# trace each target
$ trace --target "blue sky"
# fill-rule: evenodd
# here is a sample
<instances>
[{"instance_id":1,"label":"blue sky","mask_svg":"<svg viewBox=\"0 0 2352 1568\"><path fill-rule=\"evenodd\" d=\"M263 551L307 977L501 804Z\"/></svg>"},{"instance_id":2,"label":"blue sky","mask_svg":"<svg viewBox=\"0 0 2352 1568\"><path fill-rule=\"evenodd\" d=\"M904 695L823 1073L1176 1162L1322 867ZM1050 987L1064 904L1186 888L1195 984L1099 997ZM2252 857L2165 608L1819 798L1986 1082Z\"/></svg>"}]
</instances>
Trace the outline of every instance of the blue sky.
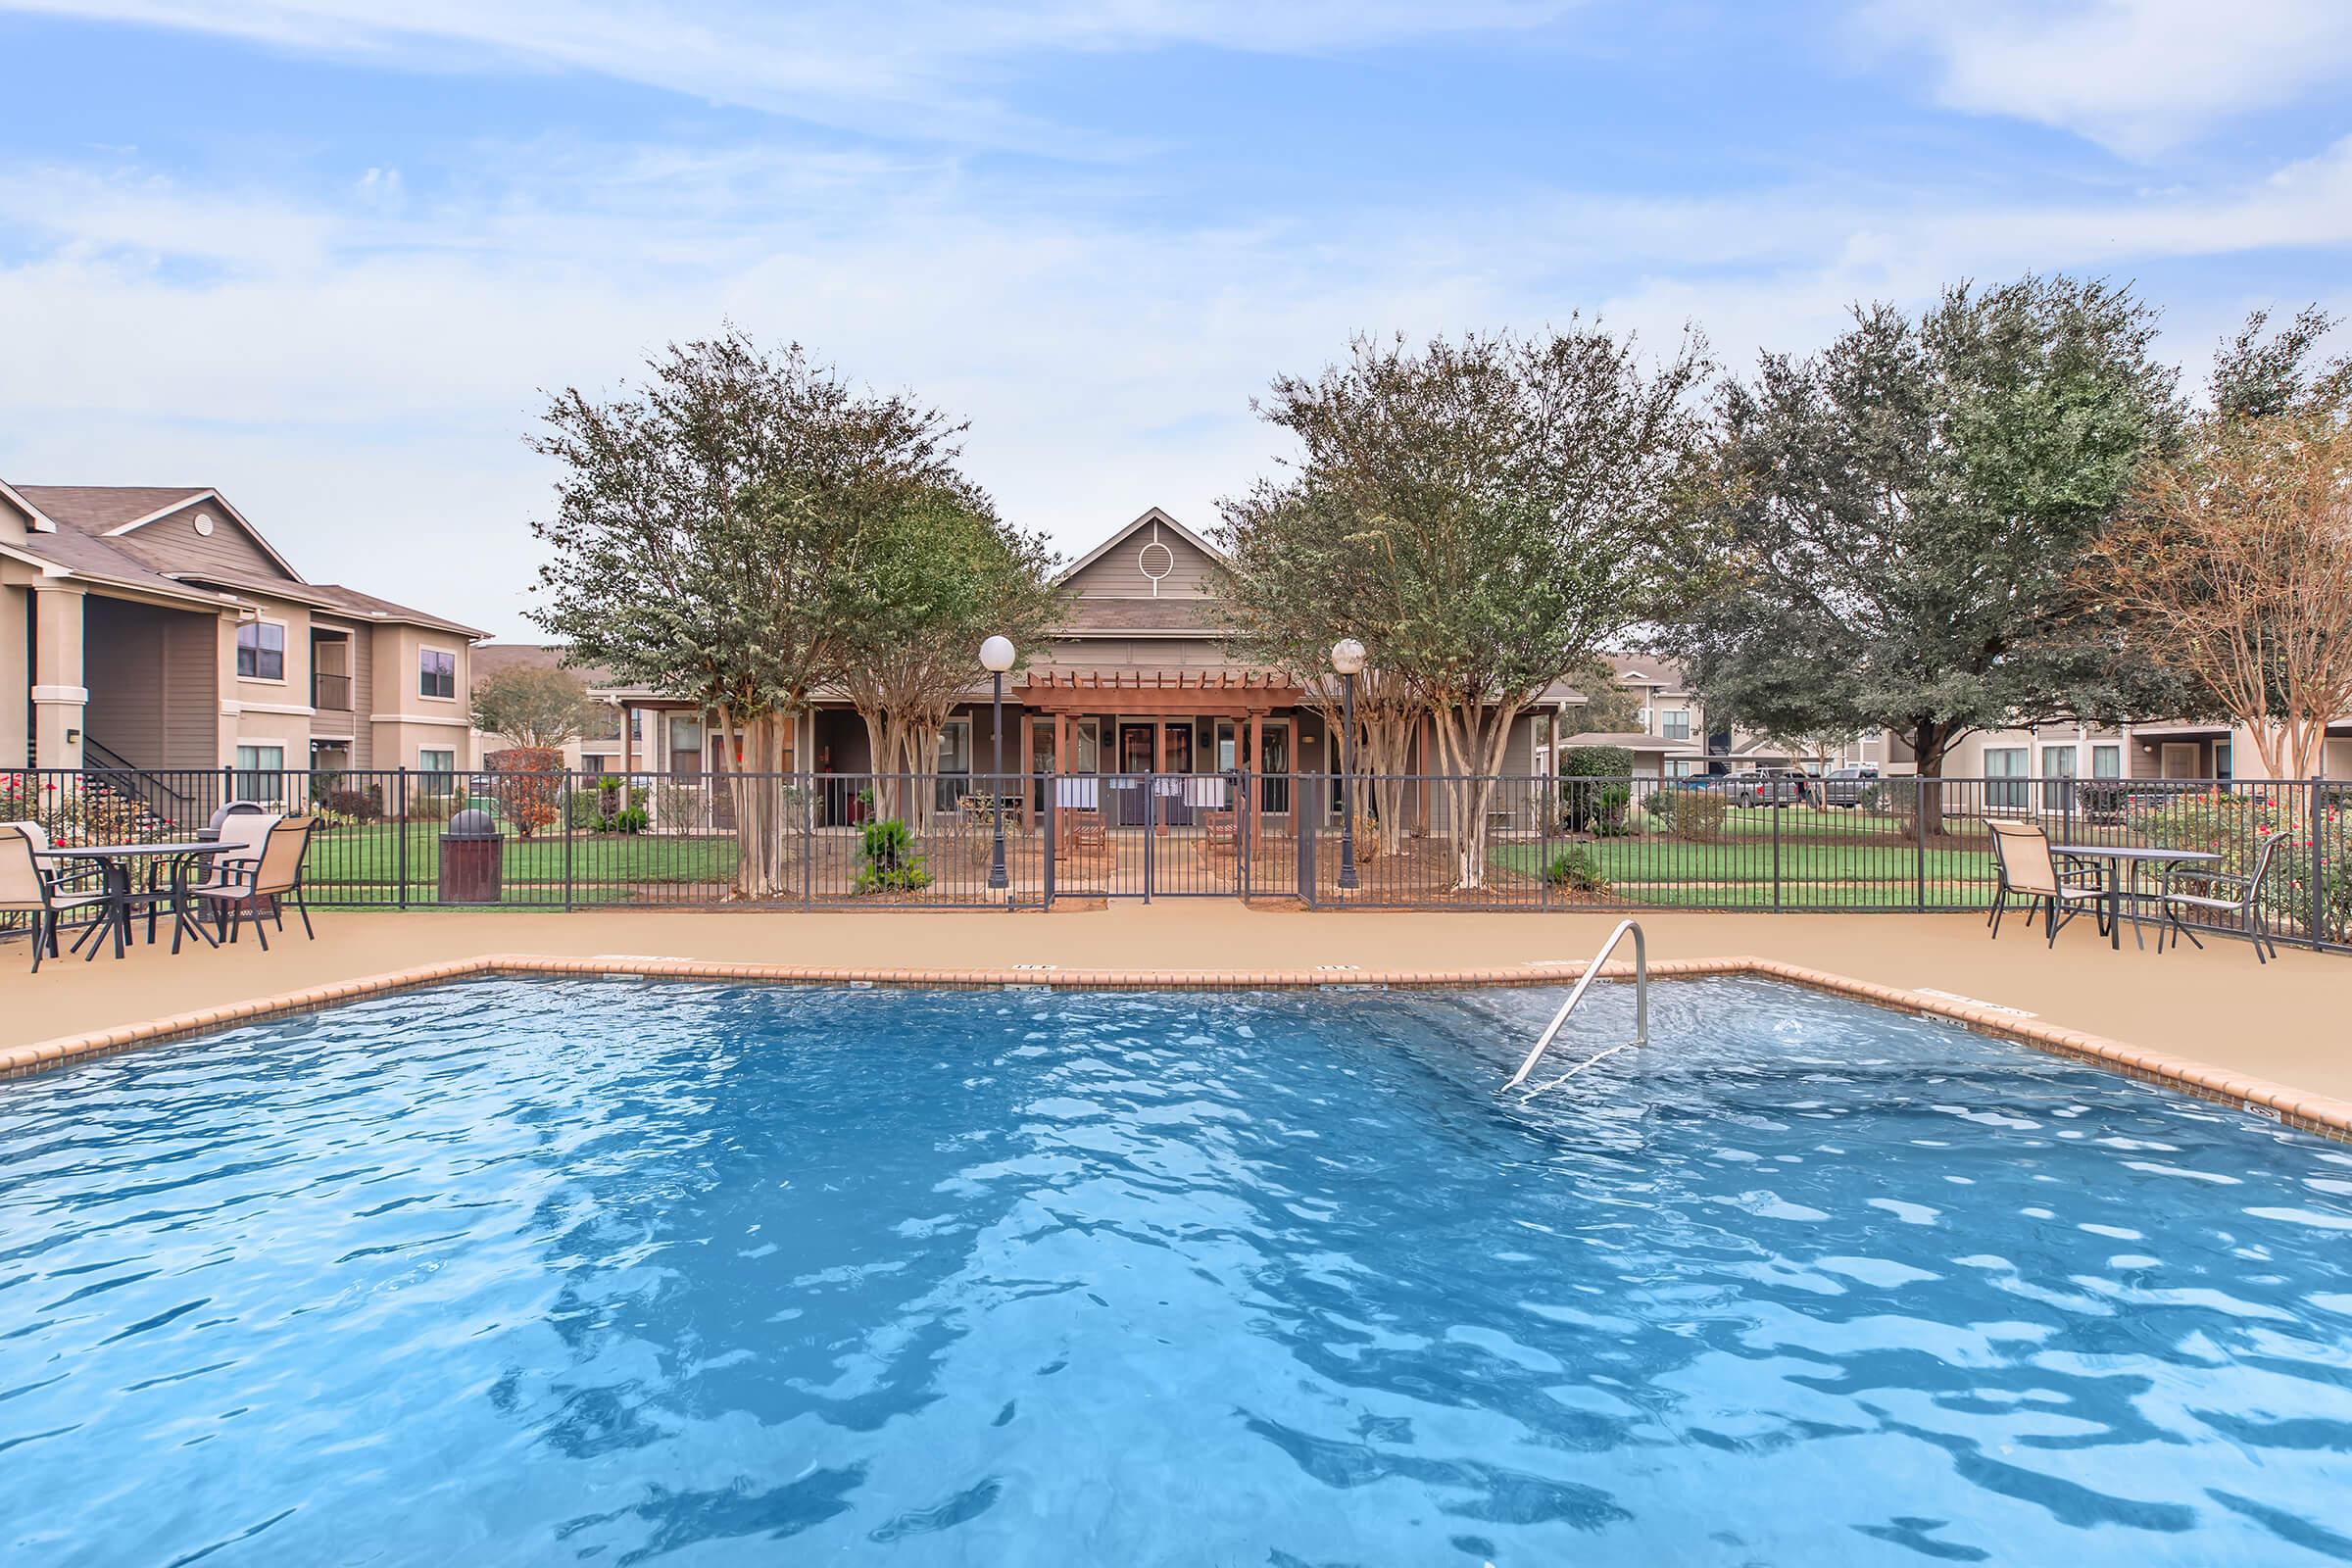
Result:
<instances>
[{"instance_id":1,"label":"blue sky","mask_svg":"<svg viewBox=\"0 0 2352 1568\"><path fill-rule=\"evenodd\" d=\"M325 0L0 0L10 109L0 132L0 477L26 483L218 484L315 579L346 581L519 636L550 475L522 444L551 386L613 387L662 343L732 319L764 338L799 340L867 382L915 390L972 420L966 465L1008 514L1076 553L1151 504L1202 526L1282 451L1248 406L1276 371L1315 369L1358 332L1538 326L1581 312L1662 341L1694 322L1729 366L1825 340L1855 299L1925 300L1942 281L2057 269L2130 279L2166 312L2165 350L2193 371L2247 308L2321 302L2352 315L2352 5L2342 0L1906 0L1249 3L716 5L454 0L361 8Z\"/></svg>"}]
</instances>

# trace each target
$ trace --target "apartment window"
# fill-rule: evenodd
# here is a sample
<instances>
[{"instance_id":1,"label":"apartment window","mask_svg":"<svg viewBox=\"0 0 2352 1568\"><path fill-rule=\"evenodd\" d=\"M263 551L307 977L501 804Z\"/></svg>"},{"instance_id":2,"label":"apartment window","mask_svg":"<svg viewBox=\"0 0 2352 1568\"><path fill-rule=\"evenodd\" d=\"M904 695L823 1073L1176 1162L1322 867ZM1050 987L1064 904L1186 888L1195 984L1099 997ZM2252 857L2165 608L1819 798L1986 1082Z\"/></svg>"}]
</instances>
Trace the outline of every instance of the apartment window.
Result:
<instances>
[{"instance_id":1,"label":"apartment window","mask_svg":"<svg viewBox=\"0 0 2352 1568\"><path fill-rule=\"evenodd\" d=\"M241 624L237 632L236 671L240 678L284 681L285 625L276 622L254 621Z\"/></svg>"},{"instance_id":2,"label":"apartment window","mask_svg":"<svg viewBox=\"0 0 2352 1568\"><path fill-rule=\"evenodd\" d=\"M2024 809L2028 803L2028 750L2023 747L2011 748L1989 748L1984 753L1986 777L1985 806L1989 808Z\"/></svg>"},{"instance_id":3,"label":"apartment window","mask_svg":"<svg viewBox=\"0 0 2352 1568\"><path fill-rule=\"evenodd\" d=\"M239 799L257 801L275 801L281 792L285 749L277 745L238 745L235 750L235 793Z\"/></svg>"},{"instance_id":4,"label":"apartment window","mask_svg":"<svg viewBox=\"0 0 2352 1568\"><path fill-rule=\"evenodd\" d=\"M1691 731L1690 715L1688 710L1678 710L1665 711L1662 716L1662 738L1672 741L1686 742L1690 739Z\"/></svg>"},{"instance_id":5,"label":"apartment window","mask_svg":"<svg viewBox=\"0 0 2352 1568\"><path fill-rule=\"evenodd\" d=\"M950 719L942 728L939 744L937 769L941 774L968 774L971 770L972 745L972 722L967 718Z\"/></svg>"},{"instance_id":6,"label":"apartment window","mask_svg":"<svg viewBox=\"0 0 2352 1568\"><path fill-rule=\"evenodd\" d=\"M419 749L417 756L417 768L428 777L420 781L419 787L427 794L446 794L453 788L456 757L454 749Z\"/></svg>"},{"instance_id":7,"label":"apartment window","mask_svg":"<svg viewBox=\"0 0 2352 1568\"><path fill-rule=\"evenodd\" d=\"M2092 747L2092 774L2094 778L2109 779L2122 777L2122 751L2120 745L2110 744L2100 744Z\"/></svg>"},{"instance_id":8,"label":"apartment window","mask_svg":"<svg viewBox=\"0 0 2352 1568\"><path fill-rule=\"evenodd\" d=\"M641 708L632 708L628 710L629 728L629 739L634 743L642 745L645 739L645 710Z\"/></svg>"},{"instance_id":9,"label":"apartment window","mask_svg":"<svg viewBox=\"0 0 2352 1568\"><path fill-rule=\"evenodd\" d=\"M1674 780L1686 779L1696 775L1703 766L1703 761L1695 759L1667 759L1666 765L1668 778Z\"/></svg>"},{"instance_id":10,"label":"apartment window","mask_svg":"<svg viewBox=\"0 0 2352 1568\"><path fill-rule=\"evenodd\" d=\"M593 726L594 733L586 738L603 741L619 739L622 729L622 716L618 707L599 704L597 721Z\"/></svg>"},{"instance_id":11,"label":"apartment window","mask_svg":"<svg viewBox=\"0 0 2352 1568\"><path fill-rule=\"evenodd\" d=\"M427 648L419 651L419 695L428 698L454 699L456 695L456 654L447 650Z\"/></svg>"},{"instance_id":12,"label":"apartment window","mask_svg":"<svg viewBox=\"0 0 2352 1568\"><path fill-rule=\"evenodd\" d=\"M2071 745L2052 745L2041 748L2041 772L2044 782L2043 798L2045 810L2062 811L2066 808L2071 780L2076 776L2077 749Z\"/></svg>"},{"instance_id":13,"label":"apartment window","mask_svg":"<svg viewBox=\"0 0 2352 1568\"><path fill-rule=\"evenodd\" d=\"M2232 778L2232 748L2230 742L2217 742L2214 746L2214 756L2215 777L2219 780L2227 781Z\"/></svg>"}]
</instances>

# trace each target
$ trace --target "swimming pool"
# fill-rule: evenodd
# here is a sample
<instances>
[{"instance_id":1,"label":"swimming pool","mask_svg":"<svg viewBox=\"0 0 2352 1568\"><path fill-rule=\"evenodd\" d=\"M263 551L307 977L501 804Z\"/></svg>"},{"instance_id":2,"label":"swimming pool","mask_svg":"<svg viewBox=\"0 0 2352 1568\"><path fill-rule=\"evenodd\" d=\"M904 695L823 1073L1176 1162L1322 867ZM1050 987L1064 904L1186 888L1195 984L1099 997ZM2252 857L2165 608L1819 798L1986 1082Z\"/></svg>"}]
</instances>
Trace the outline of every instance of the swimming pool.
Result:
<instances>
[{"instance_id":1,"label":"swimming pool","mask_svg":"<svg viewBox=\"0 0 2352 1568\"><path fill-rule=\"evenodd\" d=\"M1491 1097L1555 995L931 993L508 979L381 998L0 1086L0 1555L25 1563L2270 1563L2352 1556L2352 1151L2023 1048L1761 980L1661 983L1648 1051L1600 1063L1564 1095L1518 1106ZM1632 997L1607 986L1579 1010L1579 1037L1617 1039Z\"/></svg>"}]
</instances>

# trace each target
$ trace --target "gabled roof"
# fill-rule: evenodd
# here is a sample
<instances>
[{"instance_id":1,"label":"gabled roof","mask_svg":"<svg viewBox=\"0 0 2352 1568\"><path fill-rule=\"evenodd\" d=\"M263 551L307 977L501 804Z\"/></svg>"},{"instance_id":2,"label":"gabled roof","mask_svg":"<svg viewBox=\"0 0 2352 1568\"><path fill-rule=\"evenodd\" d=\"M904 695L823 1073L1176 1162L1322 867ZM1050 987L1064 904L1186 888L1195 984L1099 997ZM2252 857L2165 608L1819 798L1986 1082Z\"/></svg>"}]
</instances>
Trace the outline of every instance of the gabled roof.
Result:
<instances>
[{"instance_id":1,"label":"gabled roof","mask_svg":"<svg viewBox=\"0 0 2352 1568\"><path fill-rule=\"evenodd\" d=\"M21 486L17 491L46 515L68 528L117 539L203 502L219 507L294 583L306 580L238 510L213 487L79 486Z\"/></svg>"},{"instance_id":2,"label":"gabled roof","mask_svg":"<svg viewBox=\"0 0 2352 1568\"><path fill-rule=\"evenodd\" d=\"M488 635L476 628L339 585L288 582L256 574L216 568L170 573L174 580L212 584L244 592L273 596L356 619L398 622L447 631L473 639Z\"/></svg>"},{"instance_id":3,"label":"gabled roof","mask_svg":"<svg viewBox=\"0 0 2352 1568\"><path fill-rule=\"evenodd\" d=\"M32 532L53 533L57 528L56 522L20 490L0 480L0 499L6 499L28 518Z\"/></svg>"},{"instance_id":4,"label":"gabled roof","mask_svg":"<svg viewBox=\"0 0 2352 1568\"><path fill-rule=\"evenodd\" d=\"M1066 581L1112 551L1146 526L1155 523L1172 531L1181 539L1214 561L1221 562L1225 559L1220 551L1157 507L1152 507L1128 524L1118 529L1091 551L1056 573L1055 581Z\"/></svg>"}]
</instances>

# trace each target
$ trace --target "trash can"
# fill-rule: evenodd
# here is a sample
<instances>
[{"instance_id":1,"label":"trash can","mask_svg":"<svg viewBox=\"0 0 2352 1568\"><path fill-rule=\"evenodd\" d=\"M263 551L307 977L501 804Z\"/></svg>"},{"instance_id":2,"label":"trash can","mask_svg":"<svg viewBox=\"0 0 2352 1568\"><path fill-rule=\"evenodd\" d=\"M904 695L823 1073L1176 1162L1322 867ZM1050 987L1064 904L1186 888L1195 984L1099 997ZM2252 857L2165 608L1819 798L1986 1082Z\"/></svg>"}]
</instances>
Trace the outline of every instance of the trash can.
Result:
<instances>
[{"instance_id":1,"label":"trash can","mask_svg":"<svg viewBox=\"0 0 2352 1568\"><path fill-rule=\"evenodd\" d=\"M502 894L502 858L503 836L490 813L470 808L454 814L440 838L438 898L442 904L490 904L499 902Z\"/></svg>"}]
</instances>

